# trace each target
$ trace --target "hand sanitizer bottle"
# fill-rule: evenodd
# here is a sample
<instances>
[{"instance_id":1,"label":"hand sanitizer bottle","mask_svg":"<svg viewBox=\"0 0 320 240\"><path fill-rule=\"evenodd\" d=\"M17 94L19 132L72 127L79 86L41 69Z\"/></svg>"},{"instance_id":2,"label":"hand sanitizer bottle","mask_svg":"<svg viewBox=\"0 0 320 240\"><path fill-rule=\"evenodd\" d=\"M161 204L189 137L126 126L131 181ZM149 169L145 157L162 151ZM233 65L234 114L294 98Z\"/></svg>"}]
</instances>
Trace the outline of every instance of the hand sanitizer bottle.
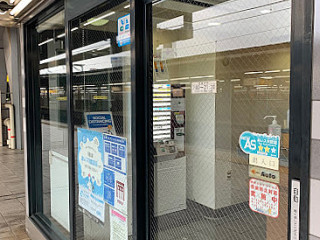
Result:
<instances>
[{"instance_id":1,"label":"hand sanitizer bottle","mask_svg":"<svg viewBox=\"0 0 320 240\"><path fill-rule=\"evenodd\" d=\"M270 134L274 136L278 136L281 137L281 127L277 122L276 118L278 117L276 116L265 116L264 119L269 118L274 118L274 119L270 125L268 127L268 134Z\"/></svg>"}]
</instances>

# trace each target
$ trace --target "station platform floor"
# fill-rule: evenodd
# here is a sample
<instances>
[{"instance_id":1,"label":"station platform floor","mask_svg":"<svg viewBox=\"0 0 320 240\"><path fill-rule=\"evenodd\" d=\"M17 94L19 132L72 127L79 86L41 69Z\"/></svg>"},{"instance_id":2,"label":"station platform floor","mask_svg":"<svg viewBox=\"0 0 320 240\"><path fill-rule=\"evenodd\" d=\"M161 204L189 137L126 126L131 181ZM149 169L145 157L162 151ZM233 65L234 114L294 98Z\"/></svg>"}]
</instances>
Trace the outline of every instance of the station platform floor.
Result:
<instances>
[{"instance_id":1,"label":"station platform floor","mask_svg":"<svg viewBox=\"0 0 320 240\"><path fill-rule=\"evenodd\" d=\"M30 240L25 229L25 220L26 216L25 211L25 189L24 166L24 155L23 151L19 150L11 150L6 147L0 147L0 239L13 240Z\"/></svg>"}]
</instances>

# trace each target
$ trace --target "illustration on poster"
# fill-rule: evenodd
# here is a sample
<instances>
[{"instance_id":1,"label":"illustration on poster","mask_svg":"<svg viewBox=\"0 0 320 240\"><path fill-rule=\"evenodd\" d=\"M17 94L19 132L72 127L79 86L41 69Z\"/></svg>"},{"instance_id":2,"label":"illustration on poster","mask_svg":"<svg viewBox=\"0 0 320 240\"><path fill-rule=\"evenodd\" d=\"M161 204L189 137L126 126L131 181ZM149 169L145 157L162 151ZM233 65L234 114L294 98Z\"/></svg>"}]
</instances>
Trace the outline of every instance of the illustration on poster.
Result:
<instances>
[{"instance_id":1,"label":"illustration on poster","mask_svg":"<svg viewBox=\"0 0 320 240\"><path fill-rule=\"evenodd\" d=\"M103 183L104 179L103 164L103 134L99 132L78 128L78 172L79 194L79 206L86 210L95 217L104 223L105 209L105 205L103 200L104 192L104 187Z\"/></svg>"},{"instance_id":2,"label":"illustration on poster","mask_svg":"<svg viewBox=\"0 0 320 240\"><path fill-rule=\"evenodd\" d=\"M100 152L98 151L99 143L98 139L96 137L92 140L94 141L89 141L89 139L80 143L80 147L81 149L79 152L79 162L81 166L81 174L83 178L88 177L88 187L91 192L94 192L94 183L96 183L99 187L102 184L101 175L103 171L103 162L101 161L102 157ZM97 149L93 151L89 150L92 149Z\"/></svg>"}]
</instances>

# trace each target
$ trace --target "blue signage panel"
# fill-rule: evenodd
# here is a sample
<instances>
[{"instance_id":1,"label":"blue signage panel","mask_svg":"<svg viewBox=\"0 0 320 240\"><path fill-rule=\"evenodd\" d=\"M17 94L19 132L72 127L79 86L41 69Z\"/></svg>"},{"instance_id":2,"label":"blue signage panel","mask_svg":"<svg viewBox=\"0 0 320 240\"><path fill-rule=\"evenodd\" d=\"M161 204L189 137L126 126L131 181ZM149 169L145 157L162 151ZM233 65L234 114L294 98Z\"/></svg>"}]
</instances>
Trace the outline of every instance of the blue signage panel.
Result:
<instances>
[{"instance_id":1,"label":"blue signage panel","mask_svg":"<svg viewBox=\"0 0 320 240\"><path fill-rule=\"evenodd\" d=\"M112 126L113 123L111 114L88 114L87 116L87 120L88 126L90 129L101 128L107 128L108 126Z\"/></svg>"},{"instance_id":2,"label":"blue signage panel","mask_svg":"<svg viewBox=\"0 0 320 240\"><path fill-rule=\"evenodd\" d=\"M242 151L248 154L254 154L271 157L278 158L279 158L280 152L280 137L271 135L255 133L247 131L245 131L240 135L239 142L240 147Z\"/></svg>"},{"instance_id":3,"label":"blue signage panel","mask_svg":"<svg viewBox=\"0 0 320 240\"><path fill-rule=\"evenodd\" d=\"M130 14L126 14L128 15L123 16L118 19L118 34L117 38L118 46L121 47L127 45L131 43L130 28Z\"/></svg>"},{"instance_id":4,"label":"blue signage panel","mask_svg":"<svg viewBox=\"0 0 320 240\"><path fill-rule=\"evenodd\" d=\"M127 180L127 139L125 138L112 135L108 134L103 134L104 148L104 199L106 203L123 213L127 214L127 201L128 197Z\"/></svg>"}]
</instances>

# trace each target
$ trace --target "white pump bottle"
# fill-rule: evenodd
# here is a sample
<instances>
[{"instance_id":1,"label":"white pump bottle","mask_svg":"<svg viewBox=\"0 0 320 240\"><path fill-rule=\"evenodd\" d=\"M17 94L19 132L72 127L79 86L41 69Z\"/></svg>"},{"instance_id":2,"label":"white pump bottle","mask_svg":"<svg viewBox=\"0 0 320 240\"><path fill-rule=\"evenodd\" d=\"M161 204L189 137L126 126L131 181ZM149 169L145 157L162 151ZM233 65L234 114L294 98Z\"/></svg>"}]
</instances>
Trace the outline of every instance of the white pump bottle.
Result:
<instances>
[{"instance_id":1,"label":"white pump bottle","mask_svg":"<svg viewBox=\"0 0 320 240\"><path fill-rule=\"evenodd\" d=\"M269 118L274 118L272 122L273 123L268 126L268 134L270 134L274 136L278 136L281 137L281 127L277 122L276 118L278 117L276 116L265 116L264 119Z\"/></svg>"}]
</instances>

